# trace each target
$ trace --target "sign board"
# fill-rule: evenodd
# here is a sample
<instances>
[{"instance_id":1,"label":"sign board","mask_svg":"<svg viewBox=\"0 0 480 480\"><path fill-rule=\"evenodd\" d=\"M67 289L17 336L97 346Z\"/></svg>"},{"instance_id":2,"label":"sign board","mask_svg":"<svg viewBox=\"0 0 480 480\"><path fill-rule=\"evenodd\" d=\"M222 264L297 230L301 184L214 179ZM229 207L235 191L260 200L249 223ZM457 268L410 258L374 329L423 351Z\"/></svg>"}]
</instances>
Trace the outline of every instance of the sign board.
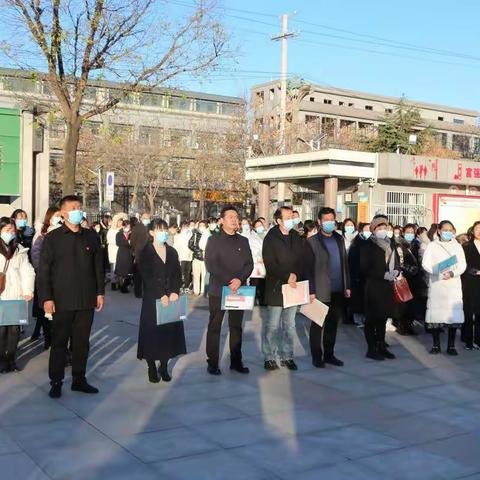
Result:
<instances>
[{"instance_id":1,"label":"sign board","mask_svg":"<svg viewBox=\"0 0 480 480\"><path fill-rule=\"evenodd\" d=\"M106 183L105 196L105 200L110 202L114 201L114 172L107 172L106 175Z\"/></svg>"},{"instance_id":2,"label":"sign board","mask_svg":"<svg viewBox=\"0 0 480 480\"><path fill-rule=\"evenodd\" d=\"M441 194L433 194L434 219L436 223L446 220L452 221L456 229L457 234L466 233L475 221L479 221L480 201L480 197L476 196Z\"/></svg>"},{"instance_id":3,"label":"sign board","mask_svg":"<svg viewBox=\"0 0 480 480\"><path fill-rule=\"evenodd\" d=\"M360 200L357 205L357 224L360 223L369 223L370 219L369 218L369 204L368 200L366 201L358 199Z\"/></svg>"},{"instance_id":4,"label":"sign board","mask_svg":"<svg viewBox=\"0 0 480 480\"><path fill-rule=\"evenodd\" d=\"M19 110L14 109L0 108L0 195L10 196L15 196L20 194L20 121L21 115Z\"/></svg>"}]
</instances>

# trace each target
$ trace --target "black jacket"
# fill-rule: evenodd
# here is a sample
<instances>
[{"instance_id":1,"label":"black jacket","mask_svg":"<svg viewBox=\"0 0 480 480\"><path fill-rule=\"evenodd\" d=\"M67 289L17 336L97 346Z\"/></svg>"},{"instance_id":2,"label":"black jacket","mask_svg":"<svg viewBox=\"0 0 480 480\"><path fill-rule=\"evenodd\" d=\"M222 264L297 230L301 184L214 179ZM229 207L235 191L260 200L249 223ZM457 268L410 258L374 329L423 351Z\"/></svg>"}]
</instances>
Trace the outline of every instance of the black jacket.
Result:
<instances>
[{"instance_id":1,"label":"black jacket","mask_svg":"<svg viewBox=\"0 0 480 480\"><path fill-rule=\"evenodd\" d=\"M72 232L65 224L63 226L45 235L41 251L38 273L38 293L41 306L46 300L54 300L57 311L83 310L95 308L97 303L97 295L104 295L104 275L102 251L96 233L83 228L77 233Z\"/></svg>"},{"instance_id":2,"label":"black jacket","mask_svg":"<svg viewBox=\"0 0 480 480\"><path fill-rule=\"evenodd\" d=\"M189 245L188 243L189 248L193 253L193 258L197 260L204 261L205 259L205 252L199 247L199 243L201 238L203 234L207 234L207 232L203 233L201 233L197 228L192 234L191 238L190 236Z\"/></svg>"},{"instance_id":3,"label":"black jacket","mask_svg":"<svg viewBox=\"0 0 480 480\"><path fill-rule=\"evenodd\" d=\"M465 311L476 315L480 315L480 275L476 275L480 270L480 255L473 241L470 241L463 245L466 260L467 268L465 272L462 276L463 300Z\"/></svg>"},{"instance_id":4,"label":"black jacket","mask_svg":"<svg viewBox=\"0 0 480 480\"><path fill-rule=\"evenodd\" d=\"M150 238L148 229L142 222L138 222L131 228L130 243L132 248L132 252L135 258L139 258L140 255L145 246L149 243Z\"/></svg>"},{"instance_id":5,"label":"black jacket","mask_svg":"<svg viewBox=\"0 0 480 480\"><path fill-rule=\"evenodd\" d=\"M221 296L223 286L227 286L233 278L238 278L244 284L251 274L254 266L252 255L249 244L248 239L238 234L229 235L222 230L219 234L211 236L207 243L205 254L205 262L207 271L210 273L209 292L210 296Z\"/></svg>"},{"instance_id":6,"label":"black jacket","mask_svg":"<svg viewBox=\"0 0 480 480\"><path fill-rule=\"evenodd\" d=\"M361 270L361 260L364 248L367 244L368 240L366 240L359 234L354 239L348 252L348 259L350 278L350 287L351 291L350 306L352 313L361 314L365 313L364 312L365 279Z\"/></svg>"},{"instance_id":7,"label":"black jacket","mask_svg":"<svg viewBox=\"0 0 480 480\"><path fill-rule=\"evenodd\" d=\"M263 260L266 270L265 299L266 305L273 306L283 306L283 302L282 285L286 284L291 273L294 273L299 281L303 280L305 270L304 255L306 247L304 241L294 229L290 230L289 235L284 235L280 230L278 225L269 230L264 239L262 251Z\"/></svg>"},{"instance_id":8,"label":"black jacket","mask_svg":"<svg viewBox=\"0 0 480 480\"><path fill-rule=\"evenodd\" d=\"M130 242L125 236L122 228L116 235L116 244L118 248L115 266L115 274L122 277L126 277L132 273L133 261L133 250Z\"/></svg>"}]
</instances>

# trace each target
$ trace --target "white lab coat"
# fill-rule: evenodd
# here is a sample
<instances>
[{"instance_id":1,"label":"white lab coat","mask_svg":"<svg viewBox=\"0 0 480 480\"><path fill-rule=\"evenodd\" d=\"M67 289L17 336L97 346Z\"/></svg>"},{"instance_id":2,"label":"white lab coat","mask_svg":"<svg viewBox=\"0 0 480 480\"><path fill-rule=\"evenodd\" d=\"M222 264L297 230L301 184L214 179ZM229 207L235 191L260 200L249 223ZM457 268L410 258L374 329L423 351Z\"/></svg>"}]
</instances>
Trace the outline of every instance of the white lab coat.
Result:
<instances>
[{"instance_id":1,"label":"white lab coat","mask_svg":"<svg viewBox=\"0 0 480 480\"><path fill-rule=\"evenodd\" d=\"M6 274L6 286L4 291L0 296L0 300L21 300L25 296L33 296L34 291L35 271L28 258L28 248L19 245L14 255L10 260ZM0 254L0 271L3 272L6 261L6 257Z\"/></svg>"}]
</instances>

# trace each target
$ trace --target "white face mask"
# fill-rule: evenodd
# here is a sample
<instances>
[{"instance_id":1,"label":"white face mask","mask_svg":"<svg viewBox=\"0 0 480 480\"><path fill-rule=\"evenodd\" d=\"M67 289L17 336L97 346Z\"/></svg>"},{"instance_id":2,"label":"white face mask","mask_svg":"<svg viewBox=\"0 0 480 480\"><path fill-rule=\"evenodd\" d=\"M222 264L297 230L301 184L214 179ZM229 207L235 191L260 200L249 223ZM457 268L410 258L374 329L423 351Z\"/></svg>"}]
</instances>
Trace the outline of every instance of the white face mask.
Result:
<instances>
[{"instance_id":1,"label":"white face mask","mask_svg":"<svg viewBox=\"0 0 480 480\"><path fill-rule=\"evenodd\" d=\"M386 232L386 237L391 238L389 239L393 238L394 234L394 232L390 230L389 230L387 231Z\"/></svg>"},{"instance_id":2,"label":"white face mask","mask_svg":"<svg viewBox=\"0 0 480 480\"><path fill-rule=\"evenodd\" d=\"M376 238L380 239L384 239L388 238L388 234L387 230L376 230L375 233L374 232Z\"/></svg>"}]
</instances>

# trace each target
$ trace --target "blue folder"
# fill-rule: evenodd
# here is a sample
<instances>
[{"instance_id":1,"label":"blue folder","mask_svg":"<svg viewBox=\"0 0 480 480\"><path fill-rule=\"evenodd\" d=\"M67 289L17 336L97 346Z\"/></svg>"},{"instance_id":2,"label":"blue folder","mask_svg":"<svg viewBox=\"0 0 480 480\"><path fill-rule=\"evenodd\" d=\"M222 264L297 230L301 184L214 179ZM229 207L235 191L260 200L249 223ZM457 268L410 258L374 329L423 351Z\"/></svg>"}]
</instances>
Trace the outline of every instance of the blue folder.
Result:
<instances>
[{"instance_id":1,"label":"blue folder","mask_svg":"<svg viewBox=\"0 0 480 480\"><path fill-rule=\"evenodd\" d=\"M0 326L21 326L28 325L29 321L29 312L28 303L24 300L0 300Z\"/></svg>"},{"instance_id":2,"label":"blue folder","mask_svg":"<svg viewBox=\"0 0 480 480\"><path fill-rule=\"evenodd\" d=\"M228 286L223 286L222 291L221 310L253 310L255 302L256 287L252 286L241 286L234 295L231 290Z\"/></svg>"},{"instance_id":3,"label":"blue folder","mask_svg":"<svg viewBox=\"0 0 480 480\"><path fill-rule=\"evenodd\" d=\"M187 317L187 308L188 304L186 295L181 295L178 300L174 302L170 301L167 307L163 306L160 299L156 299L156 305L157 325L162 325L166 324L185 320Z\"/></svg>"}]
</instances>

